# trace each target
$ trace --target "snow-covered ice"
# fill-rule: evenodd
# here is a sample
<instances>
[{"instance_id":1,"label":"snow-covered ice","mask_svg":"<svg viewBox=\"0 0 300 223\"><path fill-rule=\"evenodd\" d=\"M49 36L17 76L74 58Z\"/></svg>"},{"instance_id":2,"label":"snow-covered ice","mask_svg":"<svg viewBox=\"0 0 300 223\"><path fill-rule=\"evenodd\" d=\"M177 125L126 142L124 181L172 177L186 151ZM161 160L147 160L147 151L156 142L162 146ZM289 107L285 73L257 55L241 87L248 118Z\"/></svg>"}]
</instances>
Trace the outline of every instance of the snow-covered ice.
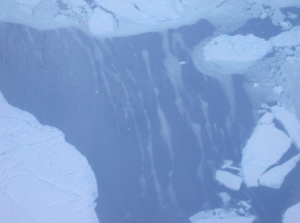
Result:
<instances>
[{"instance_id":1,"label":"snow-covered ice","mask_svg":"<svg viewBox=\"0 0 300 223\"><path fill-rule=\"evenodd\" d=\"M259 184L263 186L266 186L272 188L279 189L284 181L286 176L290 173L300 159L300 154L299 154L287 161L281 165L275 167L264 173L259 179Z\"/></svg>"},{"instance_id":2,"label":"snow-covered ice","mask_svg":"<svg viewBox=\"0 0 300 223\"><path fill-rule=\"evenodd\" d=\"M218 181L225 186L230 189L235 190L239 190L241 185L243 181L243 179L242 178L231 173L227 171L219 170L217 170L216 173L216 180Z\"/></svg>"},{"instance_id":3,"label":"snow-covered ice","mask_svg":"<svg viewBox=\"0 0 300 223\"><path fill-rule=\"evenodd\" d=\"M290 137L295 144L299 151L300 149L300 122L294 114L283 107L281 106L274 106L271 108L272 112L277 120L280 121Z\"/></svg>"},{"instance_id":4,"label":"snow-covered ice","mask_svg":"<svg viewBox=\"0 0 300 223\"><path fill-rule=\"evenodd\" d=\"M286 211L283 216L282 223L298 223L300 218L300 202L295 205L291 207L289 207Z\"/></svg>"},{"instance_id":5,"label":"snow-covered ice","mask_svg":"<svg viewBox=\"0 0 300 223\"><path fill-rule=\"evenodd\" d=\"M63 133L57 129L49 126L41 125L31 114L11 106L6 101L0 92L0 222L18 223L20 222L29 223L36 222L51 223L55 222L76 223L95 223L99 222L96 214L94 208L96 204L95 200L98 196L96 179L92 170L86 158L82 155L71 145L65 141Z\"/></svg>"},{"instance_id":6,"label":"snow-covered ice","mask_svg":"<svg viewBox=\"0 0 300 223\"><path fill-rule=\"evenodd\" d=\"M98 36L120 36L137 34L152 31L157 31L168 28L176 28L183 25L194 23L200 19L206 19L223 31L232 31L241 26L248 20L252 18L257 18L263 15L271 17L275 24L282 22L285 17L278 8L295 6L300 3L296 0L283 1L272 1L258 0L254 1L218 0L204 0L200 2L197 0L187 0L183 1L173 0L154 0L150 1L146 0L97 0L93 1L77 0L16 0L0 0L0 20L9 22L13 22L31 26L40 29L54 29L64 27L74 27L79 28L88 33ZM103 21L99 24L100 20L93 19L95 9L102 10ZM111 26L112 21L107 19L110 15L117 26ZM267 7L273 9L272 13L265 12ZM67 8L60 8L61 3ZM102 28L107 26L111 28Z\"/></svg>"},{"instance_id":7,"label":"snow-covered ice","mask_svg":"<svg viewBox=\"0 0 300 223\"><path fill-rule=\"evenodd\" d=\"M245 73L248 68L254 64L257 60L261 59L268 53L272 50L272 44L265 40L257 37L251 34L244 36L241 35L231 36L224 34L211 39L207 44L201 43L193 49L193 60L196 67L199 71L205 74L216 77L222 77L223 75L236 74L240 74Z\"/></svg>"},{"instance_id":8,"label":"snow-covered ice","mask_svg":"<svg viewBox=\"0 0 300 223\"><path fill-rule=\"evenodd\" d=\"M294 27L290 30L282 33L274 37L269 40L271 44L275 47L290 47L300 45L300 26L295 26L297 27Z\"/></svg>"},{"instance_id":9,"label":"snow-covered ice","mask_svg":"<svg viewBox=\"0 0 300 223\"><path fill-rule=\"evenodd\" d=\"M245 184L249 187L254 187L259 186L258 181L259 177L267 170L267 168L279 161L283 154L290 148L291 144L291 139L282 131L276 128L274 124L271 122L272 118L272 114L266 113L259 121L251 136L246 145L243 149L242 156L241 168L244 179Z\"/></svg>"}]
</instances>

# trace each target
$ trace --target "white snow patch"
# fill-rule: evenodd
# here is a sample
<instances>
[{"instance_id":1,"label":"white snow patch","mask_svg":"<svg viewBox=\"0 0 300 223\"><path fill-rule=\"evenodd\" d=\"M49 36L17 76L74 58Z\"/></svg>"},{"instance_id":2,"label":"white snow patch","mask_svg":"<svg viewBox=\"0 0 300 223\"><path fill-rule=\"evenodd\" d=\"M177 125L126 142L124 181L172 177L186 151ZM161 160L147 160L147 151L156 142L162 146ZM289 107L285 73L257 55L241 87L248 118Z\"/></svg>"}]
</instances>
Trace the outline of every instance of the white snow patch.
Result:
<instances>
[{"instance_id":1,"label":"white snow patch","mask_svg":"<svg viewBox=\"0 0 300 223\"><path fill-rule=\"evenodd\" d=\"M297 155L281 165L275 167L263 174L259 179L259 181L260 185L269 187L277 189L279 189L284 181L285 178L291 170L295 167L297 163L300 159L300 154Z\"/></svg>"},{"instance_id":2,"label":"white snow patch","mask_svg":"<svg viewBox=\"0 0 300 223\"><path fill-rule=\"evenodd\" d=\"M241 185L243 181L243 179L242 178L231 173L226 171L221 170L217 170L216 173L216 180L218 181L225 186L230 189L235 190L239 190Z\"/></svg>"},{"instance_id":3,"label":"white snow patch","mask_svg":"<svg viewBox=\"0 0 300 223\"><path fill-rule=\"evenodd\" d=\"M55 222L94 223L99 222L94 209L96 205L95 200L98 196L96 179L86 158L79 153L74 147L65 141L63 133L57 129L49 126L41 125L31 114L13 107L8 104L0 92L0 198L0 222L9 222L13 223L22 222L27 223L36 222L51 223Z\"/></svg>"},{"instance_id":4,"label":"white snow patch","mask_svg":"<svg viewBox=\"0 0 300 223\"><path fill-rule=\"evenodd\" d=\"M290 148L291 144L291 139L282 131L276 128L274 124L270 123L271 117L270 113L266 113L259 121L258 124L243 150L243 155L241 164L242 174L244 178L245 184L249 187L254 187L259 186L258 182L258 178L263 174L268 167L274 164L279 161L283 154Z\"/></svg>"},{"instance_id":5,"label":"white snow patch","mask_svg":"<svg viewBox=\"0 0 300 223\"><path fill-rule=\"evenodd\" d=\"M283 216L282 223L298 223L300 218L300 202L295 205L287 209Z\"/></svg>"}]
</instances>

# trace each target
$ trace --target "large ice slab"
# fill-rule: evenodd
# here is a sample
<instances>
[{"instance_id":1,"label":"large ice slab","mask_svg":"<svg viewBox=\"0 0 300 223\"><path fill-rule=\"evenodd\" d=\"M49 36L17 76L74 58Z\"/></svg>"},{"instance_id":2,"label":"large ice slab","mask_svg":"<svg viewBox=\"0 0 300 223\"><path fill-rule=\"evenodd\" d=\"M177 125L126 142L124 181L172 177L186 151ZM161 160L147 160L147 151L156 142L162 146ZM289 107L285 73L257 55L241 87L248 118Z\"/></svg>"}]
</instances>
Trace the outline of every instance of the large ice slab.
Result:
<instances>
[{"instance_id":1,"label":"large ice slab","mask_svg":"<svg viewBox=\"0 0 300 223\"><path fill-rule=\"evenodd\" d=\"M193 51L193 60L195 65L199 71L205 74L217 77L224 75L245 73L247 69L251 66L258 60L263 58L272 48L272 44L265 40L257 37L251 34L246 36L239 35L233 36L223 34L212 39L206 43L202 43L195 47Z\"/></svg>"},{"instance_id":2,"label":"large ice slab","mask_svg":"<svg viewBox=\"0 0 300 223\"><path fill-rule=\"evenodd\" d=\"M254 187L259 186L258 181L259 177L267 170L267 168L279 161L283 154L290 148L291 144L291 139L282 131L276 128L272 122L272 114L266 113L259 121L251 136L243 150L243 155L241 164L241 168L244 179L245 184L249 187Z\"/></svg>"},{"instance_id":3,"label":"large ice slab","mask_svg":"<svg viewBox=\"0 0 300 223\"><path fill-rule=\"evenodd\" d=\"M42 29L53 29L63 27L76 27L88 32L97 36L120 36L137 34L152 31L157 31L169 28L176 28L183 25L194 23L200 19L207 19L214 25L223 31L232 31L241 26L249 19L259 17L264 11L267 6L273 9L281 7L296 6L298 1L287 1L283 4L279 1L273 1L271 2L263 0L250 1L222 0L204 0L199 2L198 0L154 0L150 1L146 0L97 0L93 1L81 0L20 0L0 0L0 20L5 21L19 23ZM269 15L274 17L275 13L269 13Z\"/></svg>"},{"instance_id":4,"label":"large ice slab","mask_svg":"<svg viewBox=\"0 0 300 223\"><path fill-rule=\"evenodd\" d=\"M276 119L280 121L292 140L295 144L298 149L299 151L300 149L300 122L295 115L295 114L289 111L283 107L281 106L273 106L271 109Z\"/></svg>"},{"instance_id":5,"label":"large ice slab","mask_svg":"<svg viewBox=\"0 0 300 223\"><path fill-rule=\"evenodd\" d=\"M63 133L57 129L49 126L41 125L31 114L13 107L7 103L2 94L0 92L0 206L0 222L18 223L20 222L29 223L36 222L51 223L55 222L76 223L95 223L99 222L94 209L95 205L94 201L98 195L97 190L96 178L86 158L79 153L74 147L65 141Z\"/></svg>"},{"instance_id":6,"label":"large ice slab","mask_svg":"<svg viewBox=\"0 0 300 223\"><path fill-rule=\"evenodd\" d=\"M243 179L242 178L231 173L227 171L219 170L217 170L216 173L216 180L218 181L225 186L230 189L235 190L239 190L241 185L243 181Z\"/></svg>"},{"instance_id":7,"label":"large ice slab","mask_svg":"<svg viewBox=\"0 0 300 223\"><path fill-rule=\"evenodd\" d=\"M283 216L282 222L285 223L298 223L300 218L300 202L295 205L287 209Z\"/></svg>"},{"instance_id":8,"label":"large ice slab","mask_svg":"<svg viewBox=\"0 0 300 223\"><path fill-rule=\"evenodd\" d=\"M262 175L259 179L259 184L263 186L266 186L272 188L279 189L284 181L286 176L290 173L300 159L300 154L297 155L281 165L275 167L271 169Z\"/></svg>"}]
</instances>

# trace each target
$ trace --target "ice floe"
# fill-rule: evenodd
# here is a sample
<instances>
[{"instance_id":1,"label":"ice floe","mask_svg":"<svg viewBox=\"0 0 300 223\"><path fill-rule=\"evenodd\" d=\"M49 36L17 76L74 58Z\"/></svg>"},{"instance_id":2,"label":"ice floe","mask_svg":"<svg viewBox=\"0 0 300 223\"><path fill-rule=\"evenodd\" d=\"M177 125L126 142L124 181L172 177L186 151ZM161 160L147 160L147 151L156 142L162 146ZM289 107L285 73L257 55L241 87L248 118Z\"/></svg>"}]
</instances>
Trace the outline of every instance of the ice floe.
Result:
<instances>
[{"instance_id":1,"label":"ice floe","mask_svg":"<svg viewBox=\"0 0 300 223\"><path fill-rule=\"evenodd\" d=\"M274 167L268 171L263 174L259 179L259 184L263 186L266 186L272 188L279 189L284 181L286 176L293 170L300 158L300 154L299 154L287 161L281 165Z\"/></svg>"},{"instance_id":2,"label":"ice floe","mask_svg":"<svg viewBox=\"0 0 300 223\"><path fill-rule=\"evenodd\" d=\"M279 161L283 154L290 148L291 144L291 139L282 131L276 128L274 124L271 122L272 118L272 114L267 113L259 120L258 124L243 150L242 155L241 169L245 184L249 187L255 187L259 186L258 180L261 175L267 170L267 168Z\"/></svg>"},{"instance_id":3,"label":"ice floe","mask_svg":"<svg viewBox=\"0 0 300 223\"><path fill-rule=\"evenodd\" d=\"M239 190L241 185L243 181L243 179L242 178L231 173L227 171L219 170L217 170L216 173L216 180L218 181L225 186L230 189L235 190Z\"/></svg>"},{"instance_id":4,"label":"ice floe","mask_svg":"<svg viewBox=\"0 0 300 223\"><path fill-rule=\"evenodd\" d=\"M95 223L99 222L94 209L96 204L94 200L98 197L96 179L92 170L86 158L82 155L71 145L65 141L63 133L57 129L49 126L41 125L31 114L13 107L7 103L0 92L0 206L0 222L8 222L13 223L22 222L27 223L36 222L51 223L55 222L90 223Z\"/></svg>"},{"instance_id":5,"label":"ice floe","mask_svg":"<svg viewBox=\"0 0 300 223\"><path fill-rule=\"evenodd\" d=\"M295 205L291 207L289 207L286 211L283 216L282 223L298 223L300 218L300 202Z\"/></svg>"},{"instance_id":6,"label":"ice floe","mask_svg":"<svg viewBox=\"0 0 300 223\"><path fill-rule=\"evenodd\" d=\"M257 37L251 34L247 36L238 35L234 36L224 34L214 38L205 44L201 43L193 49L193 61L197 69L201 72L208 75L213 76L218 78L224 75L245 73L247 69L251 66L258 60L263 58L272 48L272 44L265 40Z\"/></svg>"},{"instance_id":7,"label":"ice floe","mask_svg":"<svg viewBox=\"0 0 300 223\"><path fill-rule=\"evenodd\" d=\"M282 33L274 37L269 40L272 45L276 47L288 47L300 45L300 26L296 26L290 30Z\"/></svg>"}]
</instances>

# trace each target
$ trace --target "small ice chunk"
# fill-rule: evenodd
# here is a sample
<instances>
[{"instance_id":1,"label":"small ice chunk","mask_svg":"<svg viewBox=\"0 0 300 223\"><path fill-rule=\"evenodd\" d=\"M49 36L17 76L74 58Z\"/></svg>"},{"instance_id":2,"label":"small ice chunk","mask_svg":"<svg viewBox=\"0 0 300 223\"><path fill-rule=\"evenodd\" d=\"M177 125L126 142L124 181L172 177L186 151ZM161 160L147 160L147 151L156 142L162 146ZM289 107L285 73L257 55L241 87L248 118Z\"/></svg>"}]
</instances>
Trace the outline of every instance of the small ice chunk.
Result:
<instances>
[{"instance_id":1,"label":"small ice chunk","mask_svg":"<svg viewBox=\"0 0 300 223\"><path fill-rule=\"evenodd\" d=\"M252 223L252 221L256 218L246 213L246 215L245 216L241 216L238 214L240 210L236 209L231 209L228 211L223 210L218 208L218 209L203 211L196 214L189 218L189 220L193 223Z\"/></svg>"},{"instance_id":2,"label":"small ice chunk","mask_svg":"<svg viewBox=\"0 0 300 223\"><path fill-rule=\"evenodd\" d=\"M289 18L294 19L295 19L299 16L297 15L289 12L287 13Z\"/></svg>"},{"instance_id":3,"label":"small ice chunk","mask_svg":"<svg viewBox=\"0 0 300 223\"><path fill-rule=\"evenodd\" d=\"M275 167L263 174L259 179L259 181L260 185L265 186L272 188L279 189L284 181L284 180L286 176L296 165L300 158L300 154L297 155L281 165Z\"/></svg>"},{"instance_id":4,"label":"small ice chunk","mask_svg":"<svg viewBox=\"0 0 300 223\"><path fill-rule=\"evenodd\" d=\"M241 185L243 181L243 179L242 178L231 173L226 171L221 170L217 170L216 173L216 180L218 181L225 186L230 189L235 190L239 190Z\"/></svg>"},{"instance_id":5,"label":"small ice chunk","mask_svg":"<svg viewBox=\"0 0 300 223\"><path fill-rule=\"evenodd\" d=\"M287 21L286 23L286 21L282 21L281 23L280 21L280 26L285 30L290 29L292 27L291 23Z\"/></svg>"},{"instance_id":6,"label":"small ice chunk","mask_svg":"<svg viewBox=\"0 0 300 223\"><path fill-rule=\"evenodd\" d=\"M298 223L300 218L300 202L295 205L291 207L289 207L286 211L283 216L282 223Z\"/></svg>"},{"instance_id":7,"label":"small ice chunk","mask_svg":"<svg viewBox=\"0 0 300 223\"><path fill-rule=\"evenodd\" d=\"M283 91L283 87L281 86L277 86L273 88L273 91L278 94L279 94L280 96Z\"/></svg>"},{"instance_id":8,"label":"small ice chunk","mask_svg":"<svg viewBox=\"0 0 300 223\"><path fill-rule=\"evenodd\" d=\"M219 195L222 199L222 202L225 204L227 204L231 199L230 195L228 193L224 192L220 192Z\"/></svg>"},{"instance_id":9,"label":"small ice chunk","mask_svg":"<svg viewBox=\"0 0 300 223\"><path fill-rule=\"evenodd\" d=\"M265 12L263 12L260 17L261 19L265 19L267 17L267 13Z\"/></svg>"},{"instance_id":10,"label":"small ice chunk","mask_svg":"<svg viewBox=\"0 0 300 223\"><path fill-rule=\"evenodd\" d=\"M224 163L221 168L224 169L225 169L233 164L233 161L231 160L224 160Z\"/></svg>"}]
</instances>

